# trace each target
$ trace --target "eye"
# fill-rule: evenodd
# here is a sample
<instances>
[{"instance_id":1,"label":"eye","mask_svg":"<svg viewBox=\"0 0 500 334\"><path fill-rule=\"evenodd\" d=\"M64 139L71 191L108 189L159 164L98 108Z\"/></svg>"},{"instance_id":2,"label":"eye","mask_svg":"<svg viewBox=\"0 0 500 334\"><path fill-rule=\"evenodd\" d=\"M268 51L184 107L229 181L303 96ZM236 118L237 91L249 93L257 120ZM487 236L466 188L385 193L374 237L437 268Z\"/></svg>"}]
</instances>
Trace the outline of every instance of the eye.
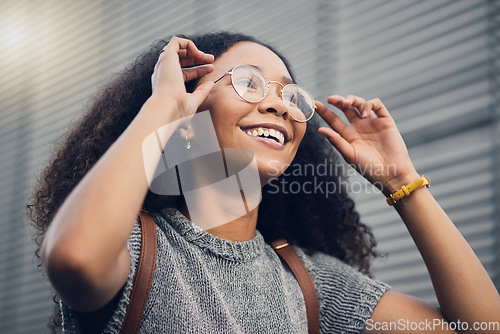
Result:
<instances>
[{"instance_id":1,"label":"eye","mask_svg":"<svg viewBox=\"0 0 500 334\"><path fill-rule=\"evenodd\" d=\"M256 90L260 88L259 80L255 77L249 77L245 78L239 78L235 81L235 85L237 85L240 87L245 88L248 90L253 89L251 90Z\"/></svg>"},{"instance_id":2,"label":"eye","mask_svg":"<svg viewBox=\"0 0 500 334\"><path fill-rule=\"evenodd\" d=\"M283 93L285 95L282 97L292 105L295 106L297 106L299 102L299 98L298 93L296 90L287 90L287 91Z\"/></svg>"}]
</instances>

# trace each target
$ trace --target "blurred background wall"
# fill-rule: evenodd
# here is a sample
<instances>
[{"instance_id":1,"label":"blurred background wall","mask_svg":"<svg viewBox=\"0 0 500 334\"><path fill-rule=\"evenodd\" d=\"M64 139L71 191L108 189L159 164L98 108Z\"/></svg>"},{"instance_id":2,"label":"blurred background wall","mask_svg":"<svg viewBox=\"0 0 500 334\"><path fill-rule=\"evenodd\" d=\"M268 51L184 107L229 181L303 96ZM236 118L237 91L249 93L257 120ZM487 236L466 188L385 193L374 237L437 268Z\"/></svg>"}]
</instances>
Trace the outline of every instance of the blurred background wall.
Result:
<instances>
[{"instance_id":1,"label":"blurred background wall","mask_svg":"<svg viewBox=\"0 0 500 334\"><path fill-rule=\"evenodd\" d=\"M430 177L433 183L431 190L474 249L496 284L500 288L500 202L499 140L500 128L499 64L500 54L499 1L447 0L383 0L235 1L185 0L181 1L137 0L80 1L76 0L3 0L0 4L0 333L43 333L53 305L49 285L38 268L25 207L30 191L54 144L83 112L89 99L98 89L155 40L179 33L189 34L221 29L230 29L252 34L275 45L291 62L299 80L320 102L333 93L359 95L367 98L380 97L393 115L405 139L417 169ZM416 296L432 303L436 302L425 266L410 237L394 210L386 205L383 196L356 175L351 180L363 187L351 189L364 222L372 226L379 241L379 249L389 255L375 263L376 277L389 283L396 289Z\"/></svg>"}]
</instances>

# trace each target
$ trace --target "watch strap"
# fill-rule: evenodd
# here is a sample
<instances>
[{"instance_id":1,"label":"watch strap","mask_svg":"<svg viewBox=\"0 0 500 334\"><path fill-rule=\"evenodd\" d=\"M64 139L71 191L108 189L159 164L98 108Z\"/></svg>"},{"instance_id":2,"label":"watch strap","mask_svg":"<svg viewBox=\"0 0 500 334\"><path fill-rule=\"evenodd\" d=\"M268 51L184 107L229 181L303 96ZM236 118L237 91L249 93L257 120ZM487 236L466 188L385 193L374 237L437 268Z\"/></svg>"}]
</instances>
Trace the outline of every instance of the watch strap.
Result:
<instances>
[{"instance_id":1,"label":"watch strap","mask_svg":"<svg viewBox=\"0 0 500 334\"><path fill-rule=\"evenodd\" d=\"M392 206L393 205L399 200L404 197L409 195L414 191L422 187L429 187L430 185L430 179L426 176L422 176L422 177L405 186L403 186L397 191L388 196L386 200L387 200L388 205Z\"/></svg>"}]
</instances>

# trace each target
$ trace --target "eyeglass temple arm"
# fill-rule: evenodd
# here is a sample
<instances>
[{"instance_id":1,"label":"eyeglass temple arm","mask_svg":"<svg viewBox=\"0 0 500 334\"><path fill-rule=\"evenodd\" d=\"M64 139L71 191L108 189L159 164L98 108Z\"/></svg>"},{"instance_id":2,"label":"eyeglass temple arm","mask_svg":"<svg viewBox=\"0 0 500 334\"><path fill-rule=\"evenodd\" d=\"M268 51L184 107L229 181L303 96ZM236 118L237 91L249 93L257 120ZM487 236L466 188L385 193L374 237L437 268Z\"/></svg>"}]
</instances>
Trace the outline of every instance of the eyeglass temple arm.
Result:
<instances>
[{"instance_id":1,"label":"eyeglass temple arm","mask_svg":"<svg viewBox=\"0 0 500 334\"><path fill-rule=\"evenodd\" d=\"M226 76L226 75L231 74L233 73L230 71L227 72L218 79L214 81L214 84L218 82Z\"/></svg>"}]
</instances>

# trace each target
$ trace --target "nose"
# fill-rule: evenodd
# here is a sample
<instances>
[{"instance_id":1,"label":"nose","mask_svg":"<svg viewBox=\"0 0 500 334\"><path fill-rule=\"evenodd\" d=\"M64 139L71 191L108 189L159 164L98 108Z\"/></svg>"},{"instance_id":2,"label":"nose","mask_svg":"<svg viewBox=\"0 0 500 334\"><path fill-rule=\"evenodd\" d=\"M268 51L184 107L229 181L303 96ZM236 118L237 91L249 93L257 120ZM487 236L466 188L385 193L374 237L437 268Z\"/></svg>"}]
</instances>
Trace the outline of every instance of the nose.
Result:
<instances>
[{"instance_id":1,"label":"nose","mask_svg":"<svg viewBox=\"0 0 500 334\"><path fill-rule=\"evenodd\" d=\"M288 108L281 97L283 86L280 82L271 81L269 84L273 84L274 83L278 85L270 85L269 90L266 96L259 104L258 108L261 113L265 113L270 112L275 114L286 119L288 118Z\"/></svg>"}]
</instances>

